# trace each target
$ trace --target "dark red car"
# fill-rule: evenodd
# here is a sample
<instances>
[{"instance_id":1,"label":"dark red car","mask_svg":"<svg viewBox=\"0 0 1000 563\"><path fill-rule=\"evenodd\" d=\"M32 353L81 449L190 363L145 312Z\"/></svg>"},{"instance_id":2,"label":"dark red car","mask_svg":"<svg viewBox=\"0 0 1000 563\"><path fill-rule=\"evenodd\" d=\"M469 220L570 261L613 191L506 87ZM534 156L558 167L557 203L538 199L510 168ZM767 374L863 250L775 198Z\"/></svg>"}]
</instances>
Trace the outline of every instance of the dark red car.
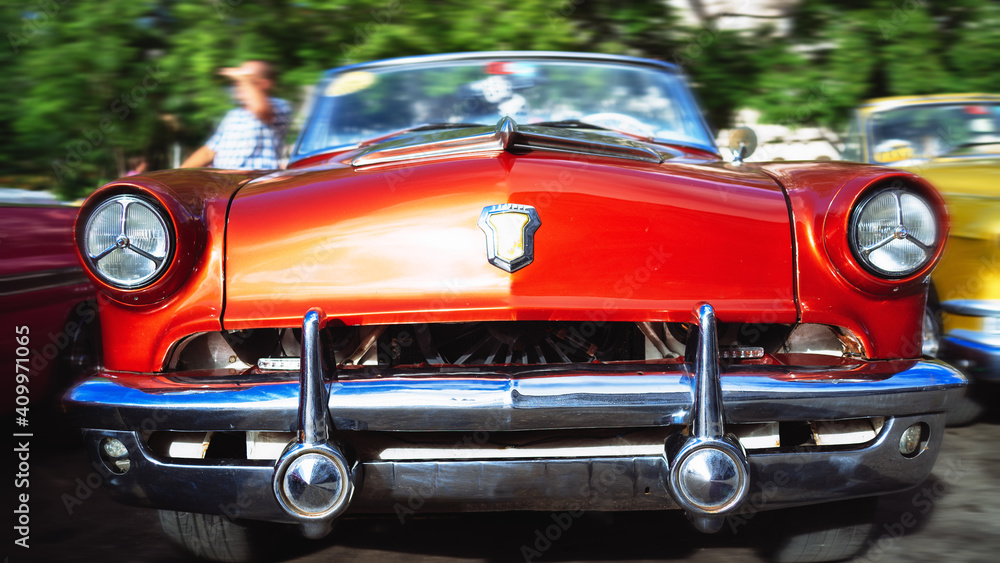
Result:
<instances>
[{"instance_id":1,"label":"dark red car","mask_svg":"<svg viewBox=\"0 0 1000 563\"><path fill-rule=\"evenodd\" d=\"M35 407L36 423L45 415L44 401L51 392L64 390L73 379L95 368L99 351L99 327L94 287L78 262L73 236L73 226L80 207L63 204L49 194L0 187L0 324L7 333L5 345L0 346L0 363L13 374L3 393L16 393L12 400L5 400L8 409L15 409L16 419L27 420L30 432L31 408Z\"/></svg>"}]
</instances>

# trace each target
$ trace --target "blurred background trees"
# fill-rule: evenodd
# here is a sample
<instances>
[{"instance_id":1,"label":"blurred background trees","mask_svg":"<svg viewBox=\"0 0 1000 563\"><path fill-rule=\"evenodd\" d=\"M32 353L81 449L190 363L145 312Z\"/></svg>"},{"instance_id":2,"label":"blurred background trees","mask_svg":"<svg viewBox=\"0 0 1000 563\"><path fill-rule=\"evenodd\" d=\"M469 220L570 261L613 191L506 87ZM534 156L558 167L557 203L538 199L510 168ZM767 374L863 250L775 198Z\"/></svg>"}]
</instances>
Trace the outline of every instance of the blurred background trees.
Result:
<instances>
[{"instance_id":1,"label":"blurred background trees","mask_svg":"<svg viewBox=\"0 0 1000 563\"><path fill-rule=\"evenodd\" d=\"M688 73L713 127L729 126L735 110L744 107L758 108L766 121L794 125L823 125L839 128L853 107L869 97L954 91L1000 91L995 55L1000 49L1000 5L991 0L952 0L944 4L920 0L805 0L780 3L779 14L736 28L725 24L734 17L755 18L753 2L740 4L741 14L711 11L726 2L603 0L193 0L26 0L0 4L6 43L0 54L4 78L0 103L0 186L53 188L66 198L78 197L124 172L130 156L145 156L153 169L170 166L178 150L188 151L202 144L232 103L224 82L214 71L253 57L273 61L282 72L278 95L301 105L322 71L339 65L386 57L456 51L508 49L558 49L629 54L680 63Z\"/></svg>"}]
</instances>

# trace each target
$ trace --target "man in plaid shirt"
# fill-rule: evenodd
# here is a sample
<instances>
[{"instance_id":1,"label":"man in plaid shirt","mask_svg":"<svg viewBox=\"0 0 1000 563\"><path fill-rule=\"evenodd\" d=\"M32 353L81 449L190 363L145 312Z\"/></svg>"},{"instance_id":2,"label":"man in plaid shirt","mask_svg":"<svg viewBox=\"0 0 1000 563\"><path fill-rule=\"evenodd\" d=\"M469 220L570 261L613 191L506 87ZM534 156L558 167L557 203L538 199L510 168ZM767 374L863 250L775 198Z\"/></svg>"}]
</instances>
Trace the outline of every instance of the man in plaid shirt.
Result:
<instances>
[{"instance_id":1,"label":"man in plaid shirt","mask_svg":"<svg viewBox=\"0 0 1000 563\"><path fill-rule=\"evenodd\" d=\"M216 168L249 170L276 169L280 167L284 144L291 118L291 107L284 99L269 98L268 94L274 84L274 74L272 68L264 61L247 61L239 67L220 69L219 74L233 80L241 107L230 110L220 124L215 133L209 140L182 163L181 168L212 166Z\"/></svg>"}]
</instances>

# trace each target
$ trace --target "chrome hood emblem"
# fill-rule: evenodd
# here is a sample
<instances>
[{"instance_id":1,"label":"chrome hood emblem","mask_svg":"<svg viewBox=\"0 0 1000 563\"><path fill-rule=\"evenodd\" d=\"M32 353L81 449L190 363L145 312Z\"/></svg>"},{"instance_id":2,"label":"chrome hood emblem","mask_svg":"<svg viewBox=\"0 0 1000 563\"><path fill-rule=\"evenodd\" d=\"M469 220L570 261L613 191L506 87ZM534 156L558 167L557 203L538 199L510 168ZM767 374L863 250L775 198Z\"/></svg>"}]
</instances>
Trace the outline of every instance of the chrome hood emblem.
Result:
<instances>
[{"instance_id":1,"label":"chrome hood emblem","mask_svg":"<svg viewBox=\"0 0 1000 563\"><path fill-rule=\"evenodd\" d=\"M487 244L487 259L493 265L508 272L513 272L526 266L533 261L533 244L534 234L541 224L536 210L532 206L510 203L484 207L478 221L478 226L485 232Z\"/></svg>"}]
</instances>

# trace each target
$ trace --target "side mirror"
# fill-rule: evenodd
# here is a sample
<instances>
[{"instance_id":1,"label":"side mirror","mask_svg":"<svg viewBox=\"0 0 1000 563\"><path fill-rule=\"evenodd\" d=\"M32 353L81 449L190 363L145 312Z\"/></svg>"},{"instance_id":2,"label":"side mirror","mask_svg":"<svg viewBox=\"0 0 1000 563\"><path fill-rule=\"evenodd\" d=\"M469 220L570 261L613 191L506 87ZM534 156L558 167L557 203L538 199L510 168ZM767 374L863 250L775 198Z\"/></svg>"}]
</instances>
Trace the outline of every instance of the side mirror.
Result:
<instances>
[{"instance_id":1,"label":"side mirror","mask_svg":"<svg viewBox=\"0 0 1000 563\"><path fill-rule=\"evenodd\" d=\"M747 158L753 154L757 146L757 137L753 130L744 126L733 130L730 136L728 147L732 154L733 164L740 164Z\"/></svg>"}]
</instances>

